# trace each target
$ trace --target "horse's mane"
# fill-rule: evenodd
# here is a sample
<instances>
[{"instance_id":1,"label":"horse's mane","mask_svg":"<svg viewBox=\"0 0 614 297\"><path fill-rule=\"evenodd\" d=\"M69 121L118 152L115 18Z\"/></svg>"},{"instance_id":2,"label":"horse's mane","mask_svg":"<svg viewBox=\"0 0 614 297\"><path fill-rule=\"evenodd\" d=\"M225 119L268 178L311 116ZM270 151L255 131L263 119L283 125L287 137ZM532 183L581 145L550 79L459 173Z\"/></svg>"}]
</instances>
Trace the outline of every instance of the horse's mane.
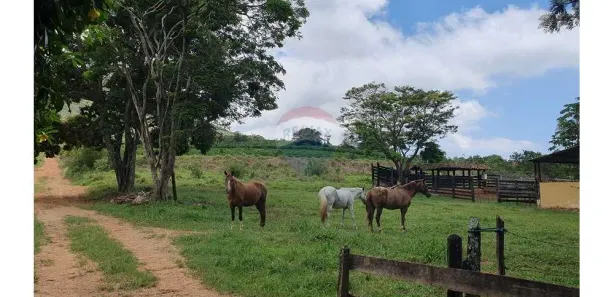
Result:
<instances>
[{"instance_id":1,"label":"horse's mane","mask_svg":"<svg viewBox=\"0 0 614 297\"><path fill-rule=\"evenodd\" d=\"M404 184L400 185L396 185L390 188L392 189L399 188L406 189L413 188L417 188L417 184L419 183L423 183L424 181L424 179L421 179L417 180L413 180Z\"/></svg>"}]
</instances>

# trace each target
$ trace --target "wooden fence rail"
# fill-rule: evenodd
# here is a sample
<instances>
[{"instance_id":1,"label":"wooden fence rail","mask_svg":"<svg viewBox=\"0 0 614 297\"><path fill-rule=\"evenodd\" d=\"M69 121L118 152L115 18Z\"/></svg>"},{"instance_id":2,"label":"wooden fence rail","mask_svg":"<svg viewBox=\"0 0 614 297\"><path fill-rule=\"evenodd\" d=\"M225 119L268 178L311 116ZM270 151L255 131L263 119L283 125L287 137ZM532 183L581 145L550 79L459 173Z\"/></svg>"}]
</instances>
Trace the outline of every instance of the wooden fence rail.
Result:
<instances>
[{"instance_id":1,"label":"wooden fence rail","mask_svg":"<svg viewBox=\"0 0 614 297\"><path fill-rule=\"evenodd\" d=\"M498 180L497 191L497 202L511 202L532 203L536 203L539 196L539 185L535 180L530 181L522 180L504 180L500 179L502 180Z\"/></svg>"}]
</instances>

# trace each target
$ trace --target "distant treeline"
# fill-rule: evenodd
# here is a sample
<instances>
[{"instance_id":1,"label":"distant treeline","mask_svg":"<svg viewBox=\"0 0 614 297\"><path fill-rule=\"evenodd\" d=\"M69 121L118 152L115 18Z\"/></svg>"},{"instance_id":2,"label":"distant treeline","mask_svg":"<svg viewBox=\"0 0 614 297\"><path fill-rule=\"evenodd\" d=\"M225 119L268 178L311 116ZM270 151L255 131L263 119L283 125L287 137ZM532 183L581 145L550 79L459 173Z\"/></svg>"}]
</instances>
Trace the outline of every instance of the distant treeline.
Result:
<instances>
[{"instance_id":1,"label":"distant treeline","mask_svg":"<svg viewBox=\"0 0 614 297\"><path fill-rule=\"evenodd\" d=\"M326 144L307 144L284 140L269 140L257 135L246 135L238 133L220 136L217 142L207 154L212 155L238 155L271 156L303 157L314 158L338 158L380 160L383 166L391 166L383 154L371 151L367 151L348 145L337 146ZM478 156L445 158L445 162L451 162L465 164L484 164L490 168L489 173L512 178L534 178L534 170L533 163L529 160L542 156L540 152L526 151L512 153L508 158L496 154L485 156ZM542 164L542 178L579 179L579 173L578 166L558 164ZM412 165L420 165L427 162L418 156L414 160Z\"/></svg>"}]
</instances>

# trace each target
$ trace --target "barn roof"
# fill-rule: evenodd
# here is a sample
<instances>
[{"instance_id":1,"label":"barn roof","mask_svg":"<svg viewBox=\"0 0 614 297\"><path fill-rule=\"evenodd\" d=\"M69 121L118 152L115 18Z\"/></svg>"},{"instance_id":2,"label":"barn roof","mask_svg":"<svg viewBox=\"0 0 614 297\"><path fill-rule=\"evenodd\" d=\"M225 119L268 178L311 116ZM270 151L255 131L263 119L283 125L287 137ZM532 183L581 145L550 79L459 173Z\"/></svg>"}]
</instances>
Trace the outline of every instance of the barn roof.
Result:
<instances>
[{"instance_id":1,"label":"barn roof","mask_svg":"<svg viewBox=\"0 0 614 297\"><path fill-rule=\"evenodd\" d=\"M543 156L530 160L531 162L540 163L562 163L575 164L579 164L579 153L580 147L578 145L573 147L555 152L548 155Z\"/></svg>"},{"instance_id":2,"label":"barn roof","mask_svg":"<svg viewBox=\"0 0 614 297\"><path fill-rule=\"evenodd\" d=\"M491 169L486 165L482 164L468 163L438 163L436 164L426 164L421 167L426 170L486 170Z\"/></svg>"}]
</instances>

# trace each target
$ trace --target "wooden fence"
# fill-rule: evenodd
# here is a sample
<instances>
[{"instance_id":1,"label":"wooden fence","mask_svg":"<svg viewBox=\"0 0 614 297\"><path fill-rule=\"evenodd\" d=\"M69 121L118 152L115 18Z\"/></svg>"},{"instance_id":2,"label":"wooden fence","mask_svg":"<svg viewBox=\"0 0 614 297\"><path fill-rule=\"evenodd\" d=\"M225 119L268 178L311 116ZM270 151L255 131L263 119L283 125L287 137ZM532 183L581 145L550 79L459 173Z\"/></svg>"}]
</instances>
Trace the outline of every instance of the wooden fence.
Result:
<instances>
[{"instance_id":1,"label":"wooden fence","mask_svg":"<svg viewBox=\"0 0 614 297\"><path fill-rule=\"evenodd\" d=\"M435 193L443 195L450 196L453 198L469 199L475 202L475 185L477 182L474 177L462 176L440 176L433 178L433 187L431 188Z\"/></svg>"},{"instance_id":2,"label":"wooden fence","mask_svg":"<svg viewBox=\"0 0 614 297\"><path fill-rule=\"evenodd\" d=\"M513 202L532 203L536 203L539 196L539 185L537 181L531 180L503 180L501 178L498 182L496 189L497 189L497 202Z\"/></svg>"},{"instance_id":3,"label":"wooden fence","mask_svg":"<svg viewBox=\"0 0 614 297\"><path fill-rule=\"evenodd\" d=\"M539 198L539 186L537 182L533 180L520 180L504 179L499 175L491 175L485 180L481 180L474 176L433 175L427 174L421 175L413 173L407 169L401 178L402 182L418 179L424 179L432 193L454 197L452 198L469 199L475 202L476 196L476 189L480 188L480 193L496 193L497 202L513 202L536 203ZM400 176L394 168L381 166L378 163L375 167L372 163L371 169L373 186L391 186L395 185Z\"/></svg>"},{"instance_id":4,"label":"wooden fence","mask_svg":"<svg viewBox=\"0 0 614 297\"><path fill-rule=\"evenodd\" d=\"M510 297L539 297L543 296L560 297L578 297L580 289L505 276L503 251L504 243L504 224L501 218L497 216L497 258L499 266L498 275L480 272L481 252L481 233L489 229L480 229L478 218L472 218L469 223L469 230L467 250L467 258L462 260L462 238L454 233L448 237L448 268L416 263L392 260L361 255L352 254L347 246L341 249L338 281L337 286L337 297L343 297L355 296L350 293L350 271L354 270L370 274L380 275L402 280L428 285L434 285L447 289L447 296L462 297L463 293L467 296L476 296L480 295Z\"/></svg>"}]
</instances>

